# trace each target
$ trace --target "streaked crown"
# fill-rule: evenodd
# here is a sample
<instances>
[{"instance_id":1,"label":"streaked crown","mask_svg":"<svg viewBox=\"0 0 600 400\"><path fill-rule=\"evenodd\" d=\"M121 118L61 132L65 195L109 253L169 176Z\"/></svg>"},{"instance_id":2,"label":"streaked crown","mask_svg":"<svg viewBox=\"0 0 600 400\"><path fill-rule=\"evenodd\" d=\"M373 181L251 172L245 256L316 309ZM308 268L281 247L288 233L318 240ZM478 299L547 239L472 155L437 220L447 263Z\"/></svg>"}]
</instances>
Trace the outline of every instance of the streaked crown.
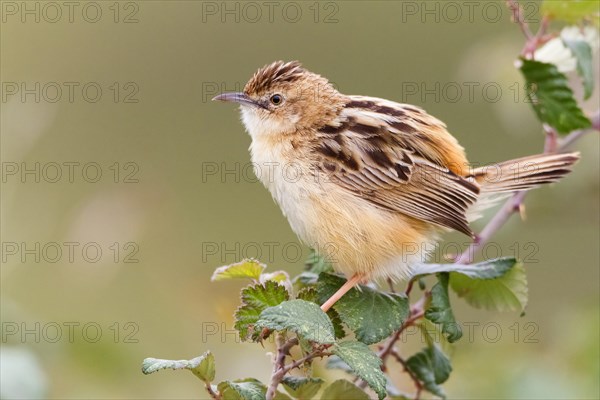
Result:
<instances>
[{"instance_id":1,"label":"streaked crown","mask_svg":"<svg viewBox=\"0 0 600 400\"><path fill-rule=\"evenodd\" d=\"M247 83L244 88L244 92L248 94L260 94L280 84L287 83L291 83L299 81L304 75L308 73L301 65L298 61L285 62L281 61L276 61L259 69Z\"/></svg>"}]
</instances>

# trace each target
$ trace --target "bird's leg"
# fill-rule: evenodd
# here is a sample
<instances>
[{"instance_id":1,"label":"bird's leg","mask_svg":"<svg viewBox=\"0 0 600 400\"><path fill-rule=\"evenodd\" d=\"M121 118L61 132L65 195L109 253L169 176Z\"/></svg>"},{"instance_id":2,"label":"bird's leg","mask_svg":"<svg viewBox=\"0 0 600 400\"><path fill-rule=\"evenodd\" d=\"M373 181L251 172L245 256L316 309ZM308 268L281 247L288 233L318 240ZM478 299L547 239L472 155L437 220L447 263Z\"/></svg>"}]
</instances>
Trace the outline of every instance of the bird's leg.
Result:
<instances>
[{"instance_id":1,"label":"bird's leg","mask_svg":"<svg viewBox=\"0 0 600 400\"><path fill-rule=\"evenodd\" d=\"M322 305L321 304L321 309L326 312L345 294L356 285L364 278L362 275L357 273L355 274L345 283Z\"/></svg>"}]
</instances>

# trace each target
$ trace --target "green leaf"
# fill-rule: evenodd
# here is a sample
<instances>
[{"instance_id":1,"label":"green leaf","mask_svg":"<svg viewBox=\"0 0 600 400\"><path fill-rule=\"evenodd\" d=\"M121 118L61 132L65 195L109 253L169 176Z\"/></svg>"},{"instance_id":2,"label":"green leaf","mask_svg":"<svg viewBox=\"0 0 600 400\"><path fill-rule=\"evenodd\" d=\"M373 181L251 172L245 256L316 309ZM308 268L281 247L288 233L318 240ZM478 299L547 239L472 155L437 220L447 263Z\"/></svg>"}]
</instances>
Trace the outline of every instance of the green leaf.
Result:
<instances>
[{"instance_id":1,"label":"green leaf","mask_svg":"<svg viewBox=\"0 0 600 400\"><path fill-rule=\"evenodd\" d=\"M364 380L378 395L380 400L386 397L386 378L381 369L382 361L376 354L372 352L366 344L355 341L345 341L336 344L333 348L333 353L346 363L355 375Z\"/></svg>"},{"instance_id":2,"label":"green leaf","mask_svg":"<svg viewBox=\"0 0 600 400\"><path fill-rule=\"evenodd\" d=\"M284 284L284 286L290 282L290 278L288 273L285 271L280 270L282 271L277 271L270 273L265 273L260 276L260 281L264 283L265 281L270 280L274 281L281 284Z\"/></svg>"},{"instance_id":3,"label":"green leaf","mask_svg":"<svg viewBox=\"0 0 600 400\"><path fill-rule=\"evenodd\" d=\"M266 386L256 379L249 378L244 380L226 381L220 382L218 385L218 391L220 392L222 400L264 400L266 395Z\"/></svg>"},{"instance_id":4,"label":"green leaf","mask_svg":"<svg viewBox=\"0 0 600 400\"><path fill-rule=\"evenodd\" d=\"M319 378L311 378L292 376L287 376L281 381L287 391L292 397L300 399L311 399L316 395L324 381Z\"/></svg>"},{"instance_id":5,"label":"green leaf","mask_svg":"<svg viewBox=\"0 0 600 400\"><path fill-rule=\"evenodd\" d=\"M355 334L357 339L366 344L376 343L391 335L395 331L400 328L408 316L409 312L408 300L405 295L384 293L363 285L360 290L356 288L352 289L333 305L333 309L338 313L341 319ZM319 300L322 304L330 297L346 282L344 278L322 272L319 279L318 290Z\"/></svg>"},{"instance_id":6,"label":"green leaf","mask_svg":"<svg viewBox=\"0 0 600 400\"><path fill-rule=\"evenodd\" d=\"M211 279L212 282L217 281L241 278L247 278L258 281L262 272L267 266L253 259L245 259L243 261L229 265L220 267L215 270Z\"/></svg>"},{"instance_id":7,"label":"green leaf","mask_svg":"<svg viewBox=\"0 0 600 400\"><path fill-rule=\"evenodd\" d=\"M256 324L257 328L266 328L279 331L284 330L290 330L296 333L305 339L324 344L329 344L334 343L335 339L334 329L332 323L325 313L316 304L302 300L297 299L284 302L276 306L265 309L261 314L259 320Z\"/></svg>"},{"instance_id":8,"label":"green leaf","mask_svg":"<svg viewBox=\"0 0 600 400\"><path fill-rule=\"evenodd\" d=\"M446 335L448 342L453 343L462 337L462 331L455 319L450 303L448 291L449 273L440 273L438 276L438 283L432 288L431 293L432 296L430 305L425 312L425 317L431 321L442 325L442 333Z\"/></svg>"},{"instance_id":9,"label":"green leaf","mask_svg":"<svg viewBox=\"0 0 600 400\"><path fill-rule=\"evenodd\" d=\"M541 9L542 15L555 19L572 23L576 23L586 19L590 20L595 18L597 21L599 11L598 6L598 2L595 0L544 0Z\"/></svg>"},{"instance_id":10,"label":"green leaf","mask_svg":"<svg viewBox=\"0 0 600 400\"><path fill-rule=\"evenodd\" d=\"M305 262L306 270L309 272L314 273L318 275L322 272L329 272L334 270L330 262L328 262L325 258L320 256L314 249L311 249L309 256Z\"/></svg>"},{"instance_id":11,"label":"green leaf","mask_svg":"<svg viewBox=\"0 0 600 400\"><path fill-rule=\"evenodd\" d=\"M369 399L368 395L354 384L344 379L340 379L335 381L324 390L322 397L322 399L333 400L367 400Z\"/></svg>"},{"instance_id":12,"label":"green leaf","mask_svg":"<svg viewBox=\"0 0 600 400\"><path fill-rule=\"evenodd\" d=\"M327 370L328 369L339 369L346 372L351 373L352 371L348 365L342 360L337 356L333 355L329 357L328 357L326 365Z\"/></svg>"},{"instance_id":13,"label":"green leaf","mask_svg":"<svg viewBox=\"0 0 600 400\"><path fill-rule=\"evenodd\" d=\"M257 284L244 288L241 293L242 305L235 311L235 323L234 327L239 331L241 340L246 340L250 334L255 340L258 336L258 333L253 327L258 320L261 312L270 307L275 306L289 299L289 294L285 287L273 281L268 281L263 284Z\"/></svg>"},{"instance_id":14,"label":"green leaf","mask_svg":"<svg viewBox=\"0 0 600 400\"><path fill-rule=\"evenodd\" d=\"M531 102L535 112L541 121L550 125L558 132L562 134L566 134L574 130L586 128L591 126L591 122L582 112L573 96L573 92L568 85L568 81L565 75L558 71L556 65L525 59L521 59L521 70L527 82L527 87L533 89L527 91L527 95Z\"/></svg>"},{"instance_id":15,"label":"green leaf","mask_svg":"<svg viewBox=\"0 0 600 400\"><path fill-rule=\"evenodd\" d=\"M339 315L334 308L330 308L327 312L327 314L331 321L333 325L336 339L342 338L346 336L346 333L343 327L341 319ZM312 302L319 305L318 296L316 289L312 287L306 287L299 291L297 297L299 299Z\"/></svg>"},{"instance_id":16,"label":"green leaf","mask_svg":"<svg viewBox=\"0 0 600 400\"><path fill-rule=\"evenodd\" d=\"M450 280L450 285L456 293L474 307L498 311L522 311L526 307L528 294L526 274L523 265L517 262L503 276L493 279L473 279L467 276L456 273L451 273Z\"/></svg>"},{"instance_id":17,"label":"green leaf","mask_svg":"<svg viewBox=\"0 0 600 400\"><path fill-rule=\"evenodd\" d=\"M490 279L500 277L510 270L517 262L516 258L510 257L493 259L478 263L469 265L461 264L418 264L413 267L412 276L413 278L420 275L433 274L444 272L454 272L462 274L475 279Z\"/></svg>"},{"instance_id":18,"label":"green leaf","mask_svg":"<svg viewBox=\"0 0 600 400\"><path fill-rule=\"evenodd\" d=\"M425 389L438 396L445 398L445 394L439 385L447 380L452 370L449 359L445 355L437 346L433 345L424 349L418 353L410 357L406 362L406 366L423 384Z\"/></svg>"},{"instance_id":19,"label":"green leaf","mask_svg":"<svg viewBox=\"0 0 600 400\"><path fill-rule=\"evenodd\" d=\"M297 275L293 280L293 284L297 286L299 288L303 288L308 286L312 286L316 284L318 279L318 275L314 273L306 271L305 271Z\"/></svg>"},{"instance_id":20,"label":"green leaf","mask_svg":"<svg viewBox=\"0 0 600 400\"><path fill-rule=\"evenodd\" d=\"M207 383L211 382L215 376L215 363L214 356L209 350L202 355L190 360L171 360L151 358L147 358L143 361L142 368L142 372L145 374L150 374L156 371L169 368L174 370L183 369L187 369L189 370L200 379Z\"/></svg>"},{"instance_id":21,"label":"green leaf","mask_svg":"<svg viewBox=\"0 0 600 400\"><path fill-rule=\"evenodd\" d=\"M591 46L586 41L580 40L570 40L562 38L562 40L565 46L570 49L570 50L577 60L577 72L582 78L584 90L584 99L588 99L592 94L594 83L594 76L592 52Z\"/></svg>"},{"instance_id":22,"label":"green leaf","mask_svg":"<svg viewBox=\"0 0 600 400\"><path fill-rule=\"evenodd\" d=\"M441 332L440 325L438 325L425 318L423 318L416 323L416 325L419 329L426 344L430 346L437 344L445 355L451 356L454 350L453 344L448 341L445 335Z\"/></svg>"}]
</instances>

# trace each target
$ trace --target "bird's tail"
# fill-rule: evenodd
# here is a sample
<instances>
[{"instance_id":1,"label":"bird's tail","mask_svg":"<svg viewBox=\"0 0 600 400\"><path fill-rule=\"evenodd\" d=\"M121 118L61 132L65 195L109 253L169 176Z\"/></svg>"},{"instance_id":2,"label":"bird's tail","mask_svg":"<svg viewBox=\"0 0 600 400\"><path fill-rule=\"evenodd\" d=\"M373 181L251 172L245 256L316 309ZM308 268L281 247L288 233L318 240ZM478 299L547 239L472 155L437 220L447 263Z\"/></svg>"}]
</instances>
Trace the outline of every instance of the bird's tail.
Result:
<instances>
[{"instance_id":1,"label":"bird's tail","mask_svg":"<svg viewBox=\"0 0 600 400\"><path fill-rule=\"evenodd\" d=\"M495 206L499 202L515 192L526 190L548 183L556 182L571 172L571 168L579 159L579 153L573 152L571 153L549 154L535 155L507 161L474 169L468 178L477 182L480 187L480 195L475 205L468 210L467 219L471 222L480 218L483 211Z\"/></svg>"},{"instance_id":2,"label":"bird's tail","mask_svg":"<svg viewBox=\"0 0 600 400\"><path fill-rule=\"evenodd\" d=\"M571 168L580 159L578 152L547 154L535 155L507 161L474 169L469 177L475 180L480 186L482 195L506 193L531 189L543 184L556 182L572 171Z\"/></svg>"}]
</instances>

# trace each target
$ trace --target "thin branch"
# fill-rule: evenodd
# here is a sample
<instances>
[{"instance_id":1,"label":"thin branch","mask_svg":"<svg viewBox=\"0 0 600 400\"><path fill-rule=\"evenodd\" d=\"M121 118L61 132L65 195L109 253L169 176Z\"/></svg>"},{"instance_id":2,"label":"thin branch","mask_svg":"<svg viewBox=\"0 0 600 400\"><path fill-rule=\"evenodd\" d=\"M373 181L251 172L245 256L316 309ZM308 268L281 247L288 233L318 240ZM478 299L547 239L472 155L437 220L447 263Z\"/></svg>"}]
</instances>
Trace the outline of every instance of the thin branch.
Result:
<instances>
[{"instance_id":1,"label":"thin branch","mask_svg":"<svg viewBox=\"0 0 600 400\"><path fill-rule=\"evenodd\" d=\"M290 371L315 358L320 357L324 357L333 355L333 353L322 350L317 350L309 354L304 357L289 364L282 371L282 377Z\"/></svg>"},{"instance_id":2,"label":"thin branch","mask_svg":"<svg viewBox=\"0 0 600 400\"><path fill-rule=\"evenodd\" d=\"M392 351L395 344L399 339L403 331L410 326L414 325L414 323L424 315L425 309L425 304L430 295L427 291L421 299L411 306L410 315L400 328L382 345L381 349L378 354L384 364L391 351Z\"/></svg>"},{"instance_id":3,"label":"thin branch","mask_svg":"<svg viewBox=\"0 0 600 400\"><path fill-rule=\"evenodd\" d=\"M298 344L299 342L297 338L293 338L284 343L280 340L278 343L277 355L275 360L270 383L266 395L266 400L272 400L276 394L279 385L288 372L317 357L329 356L333 354L325 350L332 346L330 345L322 346L311 353L301 358L286 365L285 363L285 359L290 353L291 348Z\"/></svg>"},{"instance_id":4,"label":"thin branch","mask_svg":"<svg viewBox=\"0 0 600 400\"><path fill-rule=\"evenodd\" d=\"M414 285L416 279L414 278L408 282L405 292L405 296L406 294L407 298L410 294Z\"/></svg>"},{"instance_id":5,"label":"thin branch","mask_svg":"<svg viewBox=\"0 0 600 400\"><path fill-rule=\"evenodd\" d=\"M529 27L528 23L524 20L523 15L523 11L520 6L516 1L512 0L507 0L507 4L512 14L514 22L518 24L521 30L527 39L531 40L534 36Z\"/></svg>"},{"instance_id":6,"label":"thin branch","mask_svg":"<svg viewBox=\"0 0 600 400\"><path fill-rule=\"evenodd\" d=\"M423 385L419 379L408 367L406 362L394 348L391 353L391 354L403 367L405 372L409 375L413 382L416 388L415 400L419 400L423 389Z\"/></svg>"},{"instance_id":7,"label":"thin branch","mask_svg":"<svg viewBox=\"0 0 600 400\"><path fill-rule=\"evenodd\" d=\"M285 368L285 360L291 348L298 343L298 338L291 339L286 342L283 333L277 332L275 337L277 352L274 356L273 367L270 384L269 385L266 396L267 399L272 399L275 395L277 391L277 388L283 376L279 377L279 372Z\"/></svg>"},{"instance_id":8,"label":"thin branch","mask_svg":"<svg viewBox=\"0 0 600 400\"><path fill-rule=\"evenodd\" d=\"M220 393L215 392L212 388L211 384L209 382L205 382L205 387L211 398L215 400L219 400L222 398Z\"/></svg>"},{"instance_id":9,"label":"thin branch","mask_svg":"<svg viewBox=\"0 0 600 400\"><path fill-rule=\"evenodd\" d=\"M590 132L590 130L600 131L600 109L590 116L590 120L592 123L591 129L585 129L579 130L572 132L566 136L560 141L559 148L564 149L568 148L571 144L580 139L581 137Z\"/></svg>"},{"instance_id":10,"label":"thin branch","mask_svg":"<svg viewBox=\"0 0 600 400\"><path fill-rule=\"evenodd\" d=\"M529 59L532 59L537 48L552 38L554 36L546 34L550 21L548 16L543 17L539 28L535 35L532 32L527 22L523 17L523 11L519 4L514 0L507 0L507 4L512 14L514 23L517 23L526 38L525 44L521 52L522 56Z\"/></svg>"},{"instance_id":11,"label":"thin branch","mask_svg":"<svg viewBox=\"0 0 600 400\"><path fill-rule=\"evenodd\" d=\"M514 194L490 220L477 237L476 241L469 246L463 253L456 258L456 263L467 264L473 262L475 255L493 236L508 220L514 213L521 211L525 197L528 191L521 191ZM559 152L565 150L571 145L593 129L598 130L600 115L600 109L591 118L593 128L574 131L569 134L562 140L558 141L555 130L550 127L545 127L546 132L545 153Z\"/></svg>"}]
</instances>

